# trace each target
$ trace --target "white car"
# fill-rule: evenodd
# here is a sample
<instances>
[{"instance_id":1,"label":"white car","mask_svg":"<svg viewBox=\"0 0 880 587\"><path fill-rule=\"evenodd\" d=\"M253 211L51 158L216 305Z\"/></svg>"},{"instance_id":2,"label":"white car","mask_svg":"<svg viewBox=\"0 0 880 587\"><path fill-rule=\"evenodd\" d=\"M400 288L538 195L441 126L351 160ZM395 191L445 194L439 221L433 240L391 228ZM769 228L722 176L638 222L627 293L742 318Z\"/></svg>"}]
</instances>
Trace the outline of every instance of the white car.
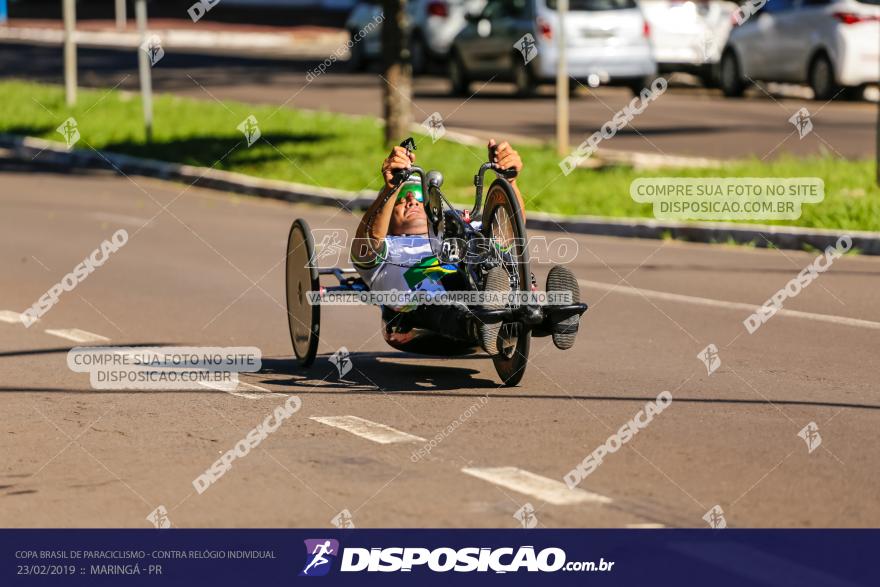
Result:
<instances>
[{"instance_id":1,"label":"white car","mask_svg":"<svg viewBox=\"0 0 880 587\"><path fill-rule=\"evenodd\" d=\"M411 24L410 39L410 48L413 73L423 73L431 60L445 60L453 40L466 24L466 14L481 11L487 0L410 0L407 4L408 17ZM359 2L348 16L346 27L352 40L360 39L352 44L351 65L353 69L361 69L369 61L381 59L381 25L371 24L381 19L382 5L380 0ZM359 32L368 30L365 34Z\"/></svg>"},{"instance_id":2,"label":"white car","mask_svg":"<svg viewBox=\"0 0 880 587\"><path fill-rule=\"evenodd\" d=\"M556 10L556 0L489 0L481 14L468 16L468 24L455 39L451 53L450 77L454 94L466 94L471 81L493 79L513 81L519 94L524 96L533 93L538 84L555 80L558 56L557 39L560 24ZM637 93L643 89L657 70L649 40L649 28L635 0L569 0L569 11L565 20L566 59L569 76L594 86L601 84L627 86Z\"/></svg>"},{"instance_id":3,"label":"white car","mask_svg":"<svg viewBox=\"0 0 880 587\"><path fill-rule=\"evenodd\" d=\"M659 70L663 72L686 72L698 75L706 85L714 85L715 71L733 25L732 15L738 4L724 0L639 0L639 5L650 26L650 36Z\"/></svg>"},{"instance_id":4,"label":"white car","mask_svg":"<svg viewBox=\"0 0 880 587\"><path fill-rule=\"evenodd\" d=\"M726 96L740 96L748 84L757 80L772 82L807 83L812 88L817 100L830 100L843 90L851 97L861 96L865 85L880 82L880 0L770 0L759 11L747 16L745 22L732 30L721 60L719 81Z\"/></svg>"}]
</instances>

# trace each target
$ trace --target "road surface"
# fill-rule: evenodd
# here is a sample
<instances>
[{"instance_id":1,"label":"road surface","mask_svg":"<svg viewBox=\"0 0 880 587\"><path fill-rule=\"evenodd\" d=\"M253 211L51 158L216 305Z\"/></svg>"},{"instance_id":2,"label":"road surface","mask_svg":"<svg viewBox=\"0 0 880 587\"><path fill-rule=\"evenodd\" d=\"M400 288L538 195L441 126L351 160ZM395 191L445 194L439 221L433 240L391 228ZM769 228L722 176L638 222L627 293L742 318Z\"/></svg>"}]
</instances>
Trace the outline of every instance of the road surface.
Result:
<instances>
[{"instance_id":1,"label":"road surface","mask_svg":"<svg viewBox=\"0 0 880 587\"><path fill-rule=\"evenodd\" d=\"M520 387L503 389L484 355L442 360L398 353L381 342L377 310L361 307L324 309L319 360L307 371L291 360L284 296L284 250L289 225L295 217L306 217L313 227L354 230L358 218L341 211L241 197L149 179L97 173L71 175L5 162L0 170L2 261L0 319L0 409L3 419L0 467L0 527L151 527L146 517L160 505L176 527L327 527L345 509L356 527L519 527L515 512L529 503L540 527L705 526L703 516L718 504L729 527L860 527L880 524L876 358L880 309L875 302L880 258L842 258L785 307L803 314L774 316L752 336L742 326L751 306L763 303L816 257L810 253L581 236L573 267L590 307L573 350L558 352L547 339L534 339L530 364ZM241 391L95 391L86 376L66 368L72 328L104 337L113 345L257 346L264 356L262 372L243 375ZM129 231L129 242L28 329L14 319L120 227ZM571 492L562 477L663 391L671 392L672 403ZM302 407L201 495L192 481L293 394ZM328 356L345 346L354 368L341 379ZM717 345L721 365L712 375L697 356L709 343ZM798 433L812 421L822 439L812 452ZM533 268L542 285L549 265L536 263Z\"/></svg>"}]
</instances>

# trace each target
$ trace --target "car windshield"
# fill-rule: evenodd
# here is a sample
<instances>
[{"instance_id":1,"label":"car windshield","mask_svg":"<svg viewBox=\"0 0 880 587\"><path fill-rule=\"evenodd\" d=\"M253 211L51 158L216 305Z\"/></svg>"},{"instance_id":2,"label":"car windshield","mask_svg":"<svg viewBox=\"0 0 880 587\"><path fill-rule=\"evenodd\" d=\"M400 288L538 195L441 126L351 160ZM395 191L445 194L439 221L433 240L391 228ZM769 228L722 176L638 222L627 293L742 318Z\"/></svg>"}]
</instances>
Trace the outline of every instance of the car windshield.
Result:
<instances>
[{"instance_id":1,"label":"car windshield","mask_svg":"<svg viewBox=\"0 0 880 587\"><path fill-rule=\"evenodd\" d=\"M637 8L635 0L569 0L569 10L574 11L601 11ZM556 10L557 6L557 0L546 0L546 7L552 10Z\"/></svg>"}]
</instances>

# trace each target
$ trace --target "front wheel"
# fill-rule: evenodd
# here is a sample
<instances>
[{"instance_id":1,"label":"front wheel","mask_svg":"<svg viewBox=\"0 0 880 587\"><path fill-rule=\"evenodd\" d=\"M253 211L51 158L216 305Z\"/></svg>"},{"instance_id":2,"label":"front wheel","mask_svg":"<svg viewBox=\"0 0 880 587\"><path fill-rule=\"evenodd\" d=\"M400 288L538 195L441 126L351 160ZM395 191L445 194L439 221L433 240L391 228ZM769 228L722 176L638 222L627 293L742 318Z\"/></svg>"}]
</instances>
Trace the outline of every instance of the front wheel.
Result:
<instances>
[{"instance_id":1,"label":"front wheel","mask_svg":"<svg viewBox=\"0 0 880 587\"><path fill-rule=\"evenodd\" d=\"M308 225L304 219L296 219L292 225L288 236L285 279L288 324L294 352L302 367L309 367L316 358L319 340L320 304L309 304L308 293L320 291L319 275L314 263L314 242Z\"/></svg>"},{"instance_id":2,"label":"front wheel","mask_svg":"<svg viewBox=\"0 0 880 587\"><path fill-rule=\"evenodd\" d=\"M513 189L506 180L499 178L492 183L487 193L485 212L483 216L483 235L489 241L494 259L508 274L511 292L529 292L531 284L525 226L523 216ZM528 359L530 344L531 332L521 321L503 322L499 334L498 346L500 353L492 358L495 368L505 386L515 386L520 382L524 374ZM521 302L513 302L512 307L518 306Z\"/></svg>"}]
</instances>

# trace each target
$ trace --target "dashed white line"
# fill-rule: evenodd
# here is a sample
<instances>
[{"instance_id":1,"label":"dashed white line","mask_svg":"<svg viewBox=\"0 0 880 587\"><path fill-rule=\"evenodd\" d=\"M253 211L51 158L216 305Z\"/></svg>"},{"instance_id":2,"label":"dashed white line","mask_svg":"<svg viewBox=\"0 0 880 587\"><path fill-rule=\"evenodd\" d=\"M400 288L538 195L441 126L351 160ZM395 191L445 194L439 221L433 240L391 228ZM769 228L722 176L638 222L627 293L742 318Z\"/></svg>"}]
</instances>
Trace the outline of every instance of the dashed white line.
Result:
<instances>
[{"instance_id":1,"label":"dashed white line","mask_svg":"<svg viewBox=\"0 0 880 587\"><path fill-rule=\"evenodd\" d=\"M570 489L562 482L547 478L516 467L506 467L482 468L463 468L462 472L486 481L526 495L534 497L554 505L571 505L584 503L599 504L599 505L612 503L612 499L608 497L578 488Z\"/></svg>"},{"instance_id":2,"label":"dashed white line","mask_svg":"<svg viewBox=\"0 0 880 587\"><path fill-rule=\"evenodd\" d=\"M21 313L13 311L5 310L0 310L0 321L8 323L21 323Z\"/></svg>"},{"instance_id":3,"label":"dashed white line","mask_svg":"<svg viewBox=\"0 0 880 587\"><path fill-rule=\"evenodd\" d=\"M341 429L357 436L382 444L410 442L425 442L425 439L395 429L383 424L377 423L354 416L349 415L345 416L311 417L311 419L329 426Z\"/></svg>"},{"instance_id":4,"label":"dashed white line","mask_svg":"<svg viewBox=\"0 0 880 587\"><path fill-rule=\"evenodd\" d=\"M588 280L577 280L580 285L600 290L656 299L705 306L739 310L751 313L755 312L760 305L737 302L733 302L645 289ZM872 329L880 329L880 322L871 321L846 317L783 309L776 311L777 315L804 319L821 322Z\"/></svg>"},{"instance_id":5,"label":"dashed white line","mask_svg":"<svg viewBox=\"0 0 880 587\"><path fill-rule=\"evenodd\" d=\"M52 335L79 343L102 342L107 342L111 340L106 337L79 329L73 328L75 329L49 329L45 330L46 333Z\"/></svg>"},{"instance_id":6,"label":"dashed white line","mask_svg":"<svg viewBox=\"0 0 880 587\"><path fill-rule=\"evenodd\" d=\"M263 399L269 397L287 397L287 394L274 392L268 389L242 381L238 381L235 388L215 383L201 381L199 383L203 386L230 394L235 396L253 400L258 399ZM251 393L244 391L248 389L256 391L258 393Z\"/></svg>"}]
</instances>

